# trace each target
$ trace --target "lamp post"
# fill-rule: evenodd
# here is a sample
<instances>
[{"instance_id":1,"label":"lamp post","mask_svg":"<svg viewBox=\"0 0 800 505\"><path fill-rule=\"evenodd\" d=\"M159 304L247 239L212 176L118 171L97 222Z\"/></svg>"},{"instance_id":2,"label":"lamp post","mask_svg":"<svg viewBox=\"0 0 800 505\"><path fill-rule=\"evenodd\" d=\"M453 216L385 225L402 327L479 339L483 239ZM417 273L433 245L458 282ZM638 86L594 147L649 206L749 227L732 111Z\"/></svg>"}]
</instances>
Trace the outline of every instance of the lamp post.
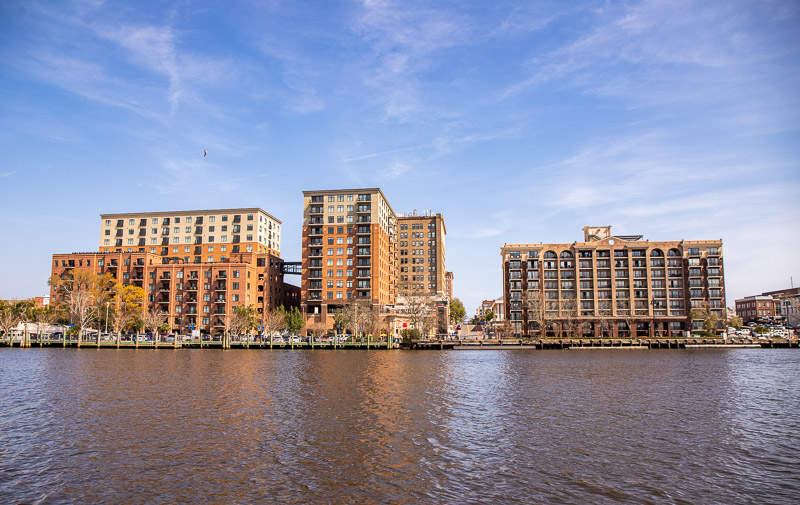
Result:
<instances>
[{"instance_id":1,"label":"lamp post","mask_svg":"<svg viewBox=\"0 0 800 505\"><path fill-rule=\"evenodd\" d=\"M107 335L108 331L108 324L109 308L110 302L108 301L106 302L107 308L106 312L105 325L105 332Z\"/></svg>"}]
</instances>

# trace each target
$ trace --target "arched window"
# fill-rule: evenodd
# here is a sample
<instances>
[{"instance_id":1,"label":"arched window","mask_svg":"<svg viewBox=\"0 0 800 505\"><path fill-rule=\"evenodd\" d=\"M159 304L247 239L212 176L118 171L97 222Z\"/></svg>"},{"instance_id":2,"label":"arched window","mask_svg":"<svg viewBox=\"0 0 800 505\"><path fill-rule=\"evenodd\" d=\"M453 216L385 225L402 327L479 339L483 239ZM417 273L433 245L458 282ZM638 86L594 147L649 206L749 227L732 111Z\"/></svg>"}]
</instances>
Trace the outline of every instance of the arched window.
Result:
<instances>
[{"instance_id":1,"label":"arched window","mask_svg":"<svg viewBox=\"0 0 800 505\"><path fill-rule=\"evenodd\" d=\"M548 259L553 258L557 258L557 256L555 252L551 251L547 251L544 255L544 258Z\"/></svg>"},{"instance_id":2,"label":"arched window","mask_svg":"<svg viewBox=\"0 0 800 505\"><path fill-rule=\"evenodd\" d=\"M565 250L560 255L561 258L573 258L573 254L569 251Z\"/></svg>"},{"instance_id":3,"label":"arched window","mask_svg":"<svg viewBox=\"0 0 800 505\"><path fill-rule=\"evenodd\" d=\"M650 255L652 257L662 257L664 256L663 252L659 249L652 249Z\"/></svg>"},{"instance_id":4,"label":"arched window","mask_svg":"<svg viewBox=\"0 0 800 505\"><path fill-rule=\"evenodd\" d=\"M679 250L673 248L668 251L668 256L671 257L681 257L681 254Z\"/></svg>"}]
</instances>

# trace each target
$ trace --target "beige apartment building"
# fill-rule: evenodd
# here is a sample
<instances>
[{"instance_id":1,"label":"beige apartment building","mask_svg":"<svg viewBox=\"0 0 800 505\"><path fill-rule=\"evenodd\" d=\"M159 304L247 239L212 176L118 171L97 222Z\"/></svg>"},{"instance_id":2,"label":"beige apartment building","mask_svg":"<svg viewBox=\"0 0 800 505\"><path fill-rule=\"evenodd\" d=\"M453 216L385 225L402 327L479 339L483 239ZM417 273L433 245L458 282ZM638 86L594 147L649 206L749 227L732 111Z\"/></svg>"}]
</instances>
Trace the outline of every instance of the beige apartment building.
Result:
<instances>
[{"instance_id":1,"label":"beige apartment building","mask_svg":"<svg viewBox=\"0 0 800 505\"><path fill-rule=\"evenodd\" d=\"M612 235L610 226L584 228L584 241L567 244L507 244L501 248L503 275L505 317L515 336L541 336L540 326L544 323L548 337L627 337L684 336L693 329L702 329L702 321L691 319L692 309L706 308L725 318L725 295L722 240L678 241L644 241L640 235Z\"/></svg>"},{"instance_id":2,"label":"beige apartment building","mask_svg":"<svg viewBox=\"0 0 800 505\"><path fill-rule=\"evenodd\" d=\"M185 263L220 262L233 253L248 252L280 256L281 221L259 208L232 209L108 214L101 214L100 241L100 252L141 252L179 258Z\"/></svg>"},{"instance_id":3,"label":"beige apartment building","mask_svg":"<svg viewBox=\"0 0 800 505\"><path fill-rule=\"evenodd\" d=\"M306 315L318 314L323 317L331 316L338 309L355 300L369 301L374 307L382 307L396 303L397 218L380 188L359 189L303 191L302 263L301 306Z\"/></svg>"},{"instance_id":4,"label":"beige apartment building","mask_svg":"<svg viewBox=\"0 0 800 505\"><path fill-rule=\"evenodd\" d=\"M441 214L434 214L430 211L419 213L415 211L411 213L401 215L397 218L398 226L398 263L397 282L399 295L418 293L432 294L440 299L447 299L447 285L445 263L445 240L446 230L444 219Z\"/></svg>"}]
</instances>

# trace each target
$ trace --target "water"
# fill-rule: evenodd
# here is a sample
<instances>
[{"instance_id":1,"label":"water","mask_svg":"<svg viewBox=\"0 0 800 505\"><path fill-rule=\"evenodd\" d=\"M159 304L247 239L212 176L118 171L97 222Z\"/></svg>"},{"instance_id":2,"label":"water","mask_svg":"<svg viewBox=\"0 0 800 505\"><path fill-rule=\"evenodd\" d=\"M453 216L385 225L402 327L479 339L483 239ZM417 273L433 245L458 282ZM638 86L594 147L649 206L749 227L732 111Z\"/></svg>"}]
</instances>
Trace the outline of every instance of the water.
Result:
<instances>
[{"instance_id":1,"label":"water","mask_svg":"<svg viewBox=\"0 0 800 505\"><path fill-rule=\"evenodd\" d=\"M393 504L442 503L561 503L787 504L800 502L800 353L795 350L729 350L439 351L270 351L55 349L0 350L0 503L242 503L382 503Z\"/></svg>"}]
</instances>

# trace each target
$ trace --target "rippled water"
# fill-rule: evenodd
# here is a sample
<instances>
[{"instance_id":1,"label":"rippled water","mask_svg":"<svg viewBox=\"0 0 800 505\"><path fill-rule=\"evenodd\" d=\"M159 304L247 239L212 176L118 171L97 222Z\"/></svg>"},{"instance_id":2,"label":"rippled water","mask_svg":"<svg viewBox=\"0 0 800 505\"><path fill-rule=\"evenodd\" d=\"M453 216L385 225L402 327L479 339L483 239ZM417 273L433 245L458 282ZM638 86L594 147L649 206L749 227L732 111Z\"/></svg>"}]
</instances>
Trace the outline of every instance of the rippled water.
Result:
<instances>
[{"instance_id":1,"label":"rippled water","mask_svg":"<svg viewBox=\"0 0 800 505\"><path fill-rule=\"evenodd\" d=\"M287 351L4 349L0 352L0 493L1 503L525 503L566 503L787 504L800 502L800 352L793 350L729 350L441 351Z\"/></svg>"}]
</instances>

